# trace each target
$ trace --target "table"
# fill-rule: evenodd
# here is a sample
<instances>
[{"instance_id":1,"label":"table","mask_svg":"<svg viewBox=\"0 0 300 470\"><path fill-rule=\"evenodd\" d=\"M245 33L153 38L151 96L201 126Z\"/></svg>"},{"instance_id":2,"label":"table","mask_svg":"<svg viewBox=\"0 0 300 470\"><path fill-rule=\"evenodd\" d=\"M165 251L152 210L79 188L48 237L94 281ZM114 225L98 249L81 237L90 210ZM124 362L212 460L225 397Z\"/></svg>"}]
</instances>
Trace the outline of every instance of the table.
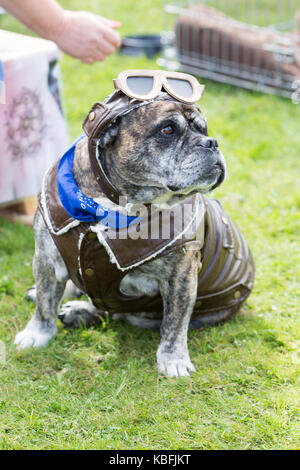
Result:
<instances>
[{"instance_id":1,"label":"table","mask_svg":"<svg viewBox=\"0 0 300 470\"><path fill-rule=\"evenodd\" d=\"M59 69L60 52L53 42L0 30L0 206L20 200L28 196L36 195L40 191L44 174L48 167L58 159L68 148L69 142L66 124L62 109L60 90Z\"/></svg>"}]
</instances>

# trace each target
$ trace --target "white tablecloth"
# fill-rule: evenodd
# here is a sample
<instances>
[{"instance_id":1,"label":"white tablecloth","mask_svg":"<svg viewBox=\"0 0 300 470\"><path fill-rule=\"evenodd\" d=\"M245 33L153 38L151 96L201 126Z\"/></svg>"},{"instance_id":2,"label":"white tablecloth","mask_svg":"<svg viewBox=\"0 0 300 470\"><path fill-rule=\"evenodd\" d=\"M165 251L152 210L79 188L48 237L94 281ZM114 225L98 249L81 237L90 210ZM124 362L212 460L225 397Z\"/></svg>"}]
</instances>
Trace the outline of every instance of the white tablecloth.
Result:
<instances>
[{"instance_id":1,"label":"white tablecloth","mask_svg":"<svg viewBox=\"0 0 300 470\"><path fill-rule=\"evenodd\" d=\"M47 168L61 156L67 148L69 143L65 121L61 106L59 84L59 52L55 44L49 41L25 36L0 30L0 204L37 194L41 188L43 176Z\"/></svg>"}]
</instances>

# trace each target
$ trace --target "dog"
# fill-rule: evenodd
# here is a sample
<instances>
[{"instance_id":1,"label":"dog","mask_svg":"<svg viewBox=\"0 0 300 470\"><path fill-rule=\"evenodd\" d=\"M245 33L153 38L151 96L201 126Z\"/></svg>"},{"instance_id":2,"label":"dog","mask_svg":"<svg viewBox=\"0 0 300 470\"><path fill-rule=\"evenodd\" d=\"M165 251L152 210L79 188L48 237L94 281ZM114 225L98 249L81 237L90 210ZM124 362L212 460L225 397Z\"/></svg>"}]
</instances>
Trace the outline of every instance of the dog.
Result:
<instances>
[{"instance_id":1,"label":"dog","mask_svg":"<svg viewBox=\"0 0 300 470\"><path fill-rule=\"evenodd\" d=\"M117 118L101 134L98 140L103 167L109 179L130 204L153 204L162 211L178 207L192 198L207 212L202 221L202 230L214 245L214 249L205 248L205 243L193 238L174 249L160 250L158 254L147 258L145 262L132 263L128 272L123 266L116 267L103 238L103 226L100 237L96 229L78 235L76 244L84 243L108 257L105 266L114 266L115 270L122 274L119 278L119 294L125 298L121 306L129 296L141 311L113 311L115 318L122 316L134 325L147 328L160 328L161 339L157 351L157 366L160 373L175 377L189 375L196 370L189 356L187 341L188 329L201 327L223 321L235 314L251 291L253 283L254 267L251 253L241 235L218 203L203 195L216 188L224 181L226 170L225 160L216 140L208 135L206 120L196 105L161 99L153 101ZM55 334L58 309L67 284L80 278L80 272L73 276L58 244L59 237L69 236L81 226L73 218L69 231L57 236L50 233L48 220L41 209L36 212L34 223L35 241L36 245L33 266L36 288L32 293L36 301L35 313L23 331L16 334L15 343L19 349L45 346ZM87 135L76 144L73 167L74 178L82 193L106 207L116 210L126 210L107 198L100 188L89 159L89 140ZM59 317L65 325L77 327L81 322L87 325L95 324L102 313L96 298L92 301L75 300L61 305ZM209 286L217 286L219 280L236 272L244 266L238 282L234 281L215 295ZM163 312L144 308L139 303L139 298L148 299L160 299ZM87 284L94 286L100 281L90 276L101 262L93 269L87 268L82 262ZM221 269L214 264L220 250L226 254ZM74 296L82 294L81 283L73 288ZM199 287L207 280L206 288L199 293ZM200 315L195 315L196 306L200 311ZM71 242L71 238L65 242L66 248ZM206 278L199 283L201 276ZM212 230L214 224L218 227Z\"/></svg>"}]
</instances>

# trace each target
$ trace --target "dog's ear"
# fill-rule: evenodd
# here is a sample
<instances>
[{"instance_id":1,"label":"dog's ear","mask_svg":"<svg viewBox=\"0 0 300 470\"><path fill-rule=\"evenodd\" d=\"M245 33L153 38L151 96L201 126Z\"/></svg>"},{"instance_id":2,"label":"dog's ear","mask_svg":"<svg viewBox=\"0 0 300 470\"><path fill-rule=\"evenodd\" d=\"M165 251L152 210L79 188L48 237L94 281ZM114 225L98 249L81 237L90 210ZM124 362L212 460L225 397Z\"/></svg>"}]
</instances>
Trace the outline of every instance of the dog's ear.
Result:
<instances>
[{"instance_id":1,"label":"dog's ear","mask_svg":"<svg viewBox=\"0 0 300 470\"><path fill-rule=\"evenodd\" d=\"M99 142L99 146L103 149L113 145L115 141L119 131L119 123L115 123L110 125L101 135L98 141Z\"/></svg>"}]
</instances>

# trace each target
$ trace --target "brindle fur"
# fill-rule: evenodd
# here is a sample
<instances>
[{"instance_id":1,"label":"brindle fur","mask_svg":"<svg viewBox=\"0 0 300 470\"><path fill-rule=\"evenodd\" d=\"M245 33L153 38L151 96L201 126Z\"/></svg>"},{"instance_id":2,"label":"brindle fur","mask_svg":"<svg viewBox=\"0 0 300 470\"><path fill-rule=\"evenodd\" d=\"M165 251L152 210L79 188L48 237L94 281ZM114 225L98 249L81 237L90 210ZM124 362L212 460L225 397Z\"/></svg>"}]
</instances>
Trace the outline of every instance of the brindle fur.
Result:
<instances>
[{"instance_id":1,"label":"brindle fur","mask_svg":"<svg viewBox=\"0 0 300 470\"><path fill-rule=\"evenodd\" d=\"M159 101L139 108L117 119L101 136L100 145L105 169L111 181L127 199L129 203L147 203L154 202L162 207L170 207L196 192L208 192L223 182L225 174L225 163L216 141L207 136L206 121L195 106ZM138 267L123 279L120 287L123 292L145 294L160 291L164 306L163 319L159 321L157 312L153 312L153 320L139 315L123 315L132 323L140 326L154 328L160 327L161 339L157 353L157 364L160 372L170 376L181 376L188 375L195 370L189 356L187 344L188 325L195 328L222 321L233 314L234 310L216 312L196 322L189 323L196 299L200 252L192 243L188 248L176 251L163 258L155 259ZM34 224L36 245L33 266L36 283L36 295L31 291L31 296L36 298L35 314L23 331L17 334L15 342L19 349L45 346L56 332L56 320L58 308L68 280L67 269L44 223L41 214L37 211ZM116 208L100 191L90 166L86 138L77 145L74 162L74 175L78 185L83 193ZM87 325L96 324L99 320L99 313L92 303L76 300L63 305L59 316L65 325L77 327L82 323ZM171 124L175 130L174 134L166 136L160 130Z\"/></svg>"}]
</instances>

